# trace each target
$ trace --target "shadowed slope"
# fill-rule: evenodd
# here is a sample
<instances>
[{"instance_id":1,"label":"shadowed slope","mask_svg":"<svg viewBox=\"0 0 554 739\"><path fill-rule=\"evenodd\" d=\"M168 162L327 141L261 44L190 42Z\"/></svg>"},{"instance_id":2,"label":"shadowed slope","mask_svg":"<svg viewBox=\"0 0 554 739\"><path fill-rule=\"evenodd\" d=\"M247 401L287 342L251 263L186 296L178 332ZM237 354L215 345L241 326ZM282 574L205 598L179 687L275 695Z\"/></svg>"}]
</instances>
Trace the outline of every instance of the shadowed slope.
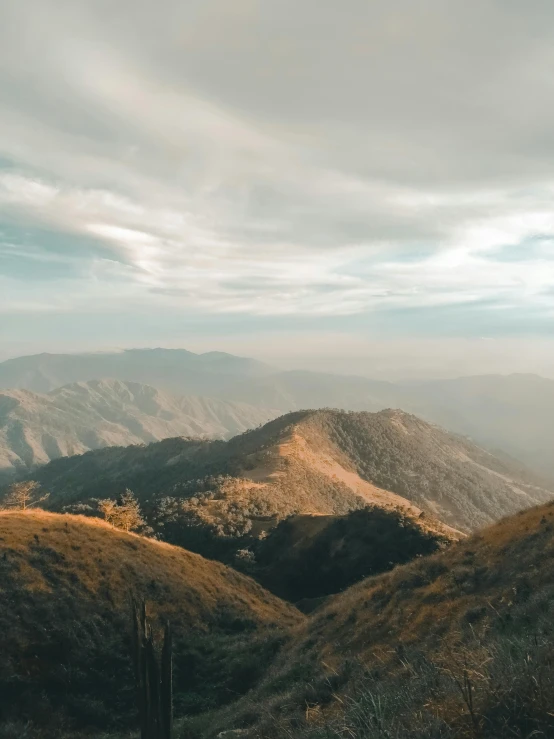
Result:
<instances>
[{"instance_id":1,"label":"shadowed slope","mask_svg":"<svg viewBox=\"0 0 554 739\"><path fill-rule=\"evenodd\" d=\"M447 530L442 534L427 527L425 519L408 516L400 510L375 507L369 507L344 516L302 515L292 516L283 521L266 537L253 546L254 561L246 570L272 592L308 610L318 605L324 597L343 590L367 576L387 571L397 565L434 552L452 543L453 533Z\"/></svg>"},{"instance_id":2,"label":"shadowed slope","mask_svg":"<svg viewBox=\"0 0 554 739\"><path fill-rule=\"evenodd\" d=\"M224 566L169 545L118 531L98 520L36 511L32 513L0 513L0 566L2 595L0 603L0 695L0 720L14 717L32 721L44 728L44 736L58 736L65 722L91 727L127 725L135 716L129 648L129 595L145 598L155 624L170 619L176 636L175 679L177 713L194 711L225 702L248 689L261 676L267 660L287 630L301 619L297 611L263 590L257 583Z\"/></svg>"}]
</instances>

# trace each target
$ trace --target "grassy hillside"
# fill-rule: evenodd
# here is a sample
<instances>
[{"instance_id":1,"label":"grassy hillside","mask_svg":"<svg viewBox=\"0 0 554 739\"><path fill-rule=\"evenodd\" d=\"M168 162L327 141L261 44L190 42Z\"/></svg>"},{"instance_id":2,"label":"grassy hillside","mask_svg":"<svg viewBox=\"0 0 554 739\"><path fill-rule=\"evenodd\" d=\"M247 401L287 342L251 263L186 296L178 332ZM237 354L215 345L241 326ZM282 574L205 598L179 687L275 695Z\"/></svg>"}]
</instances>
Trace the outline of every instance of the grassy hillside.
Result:
<instances>
[{"instance_id":1,"label":"grassy hillside","mask_svg":"<svg viewBox=\"0 0 554 739\"><path fill-rule=\"evenodd\" d=\"M337 375L304 371L290 371L237 381L233 384L227 384L216 391L220 397L278 409L284 412L308 407L317 408L333 407L356 411L377 411L392 407L399 408L442 426L452 432L470 436L476 443L512 456L550 479L554 480L554 468L549 441L552 434L554 411L554 380L529 374L495 375L462 377L454 379L407 383L393 383L372 380L364 377Z\"/></svg>"},{"instance_id":2,"label":"grassy hillside","mask_svg":"<svg viewBox=\"0 0 554 739\"><path fill-rule=\"evenodd\" d=\"M30 513L0 513L0 654L0 736L6 722L29 722L40 729L39 737L58 737L66 728L115 729L132 725L136 719L130 653L130 595L146 599L150 615L158 627L168 618L175 630L175 707L177 715L194 713L232 700L255 684L290 627L302 621L299 612L268 593L250 579L226 567L167 544L120 532L96 519L34 511Z\"/></svg>"},{"instance_id":3,"label":"grassy hillside","mask_svg":"<svg viewBox=\"0 0 554 739\"><path fill-rule=\"evenodd\" d=\"M503 458L499 458L461 437L453 435L414 416L400 411L388 410L378 413L345 413L325 410L311 416L308 423L303 424L306 437L313 446L326 444L339 451L362 478L404 497L448 524L467 531L489 524L503 515L516 512L524 507L549 500L554 494L552 486L519 465Z\"/></svg>"},{"instance_id":4,"label":"grassy hillside","mask_svg":"<svg viewBox=\"0 0 554 739\"><path fill-rule=\"evenodd\" d=\"M345 736L363 739L480 739L554 737L554 619L554 502L510 517L440 553L417 560L381 576L366 579L331 600L300 628L292 644L284 647L272 670L259 687L238 705L206 721L205 735L210 736L221 726L246 727L248 737L336 738Z\"/></svg>"}]
</instances>

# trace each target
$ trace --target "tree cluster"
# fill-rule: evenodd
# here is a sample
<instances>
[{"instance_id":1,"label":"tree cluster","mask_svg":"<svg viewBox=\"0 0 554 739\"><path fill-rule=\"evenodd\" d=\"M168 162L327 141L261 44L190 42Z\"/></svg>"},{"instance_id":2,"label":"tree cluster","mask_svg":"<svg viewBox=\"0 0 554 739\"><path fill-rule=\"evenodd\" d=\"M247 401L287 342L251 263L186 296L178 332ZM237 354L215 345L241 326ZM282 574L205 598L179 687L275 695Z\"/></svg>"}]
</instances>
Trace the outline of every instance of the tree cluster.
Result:
<instances>
[{"instance_id":1,"label":"tree cluster","mask_svg":"<svg viewBox=\"0 0 554 739\"><path fill-rule=\"evenodd\" d=\"M107 499L102 499L97 502L98 509L102 514L107 522L118 528L127 532L146 528L146 522L142 515L140 506L132 491L127 488L119 500Z\"/></svg>"},{"instance_id":2,"label":"tree cluster","mask_svg":"<svg viewBox=\"0 0 554 739\"><path fill-rule=\"evenodd\" d=\"M48 499L49 494L42 491L39 483L33 480L29 480L12 484L8 489L6 494L1 503L3 509L11 509L25 511L30 508L35 507Z\"/></svg>"}]
</instances>

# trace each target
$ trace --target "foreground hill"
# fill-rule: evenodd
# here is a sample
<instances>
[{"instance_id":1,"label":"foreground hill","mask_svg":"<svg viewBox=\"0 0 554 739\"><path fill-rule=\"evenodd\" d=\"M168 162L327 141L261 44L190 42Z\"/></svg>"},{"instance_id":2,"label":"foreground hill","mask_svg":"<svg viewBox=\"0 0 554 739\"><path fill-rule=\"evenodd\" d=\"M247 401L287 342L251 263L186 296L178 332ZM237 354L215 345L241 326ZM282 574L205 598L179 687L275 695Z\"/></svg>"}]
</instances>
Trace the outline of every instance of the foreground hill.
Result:
<instances>
[{"instance_id":1,"label":"foreground hill","mask_svg":"<svg viewBox=\"0 0 554 739\"><path fill-rule=\"evenodd\" d=\"M282 638L282 631L301 621L300 613L268 593L248 578L220 564L172 546L118 531L96 519L37 511L32 513L0 513L0 651L3 657L0 666L0 735L3 722L20 720L31 737L34 723L43 728L42 737L59 737L66 725L115 728L134 723L135 712L130 653L130 595L146 599L149 612L157 625L169 618L175 630L175 704L177 713L195 712L225 702L250 688L259 678L267 659Z\"/></svg>"},{"instance_id":2,"label":"foreground hill","mask_svg":"<svg viewBox=\"0 0 554 739\"><path fill-rule=\"evenodd\" d=\"M384 575L367 579L332 599L300 628L293 642L283 649L271 671L256 691L231 709L212 719L213 736L219 726L246 727L246 737L359 737L401 737L411 739L497 739L504 737L554 736L554 720L551 709L554 697L554 502L510 517L436 555L419 559Z\"/></svg>"},{"instance_id":3,"label":"foreground hill","mask_svg":"<svg viewBox=\"0 0 554 739\"><path fill-rule=\"evenodd\" d=\"M467 531L491 522L502 515L552 498L554 493L535 480L532 475L466 441L398 410L375 413L350 413L329 410L294 412L226 442L172 439L145 447L112 448L55 461L36 471L34 476L51 494L50 505L58 509L70 504L84 503L93 498L118 495L129 486L143 503L152 523L172 541L197 550L203 531L209 530L228 541L238 537L255 538L291 514L343 515L367 505L401 510L412 517L428 516L428 526L437 530L441 528L436 519L453 528Z\"/></svg>"},{"instance_id":4,"label":"foreground hill","mask_svg":"<svg viewBox=\"0 0 554 739\"><path fill-rule=\"evenodd\" d=\"M186 397L174 396L147 385L116 380L93 380L62 387L43 396L26 390L12 390L0 391L0 474L39 464L44 464L55 458L72 455L107 446L147 443L169 437L184 436L227 438L264 423L278 413L242 404L201 397Z\"/></svg>"}]
</instances>

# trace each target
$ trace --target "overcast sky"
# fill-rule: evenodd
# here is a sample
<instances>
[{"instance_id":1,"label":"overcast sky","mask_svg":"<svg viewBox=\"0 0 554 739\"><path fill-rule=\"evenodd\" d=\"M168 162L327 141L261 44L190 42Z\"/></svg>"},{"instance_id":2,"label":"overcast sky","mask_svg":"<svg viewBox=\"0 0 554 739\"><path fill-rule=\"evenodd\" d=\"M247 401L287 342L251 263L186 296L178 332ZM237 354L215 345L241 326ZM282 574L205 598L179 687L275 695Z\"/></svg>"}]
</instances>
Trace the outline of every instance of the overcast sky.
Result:
<instances>
[{"instance_id":1,"label":"overcast sky","mask_svg":"<svg viewBox=\"0 0 554 739\"><path fill-rule=\"evenodd\" d=\"M465 361L464 370L500 369L554 372L554 2L547 0L150 0L2 0L0 18L0 358L39 351L158 345L233 351L300 362L374 357L377 349L404 362L456 365Z\"/></svg>"}]
</instances>

